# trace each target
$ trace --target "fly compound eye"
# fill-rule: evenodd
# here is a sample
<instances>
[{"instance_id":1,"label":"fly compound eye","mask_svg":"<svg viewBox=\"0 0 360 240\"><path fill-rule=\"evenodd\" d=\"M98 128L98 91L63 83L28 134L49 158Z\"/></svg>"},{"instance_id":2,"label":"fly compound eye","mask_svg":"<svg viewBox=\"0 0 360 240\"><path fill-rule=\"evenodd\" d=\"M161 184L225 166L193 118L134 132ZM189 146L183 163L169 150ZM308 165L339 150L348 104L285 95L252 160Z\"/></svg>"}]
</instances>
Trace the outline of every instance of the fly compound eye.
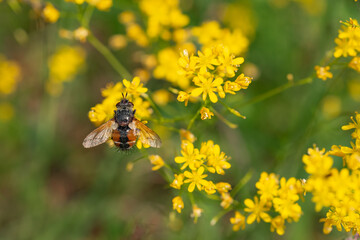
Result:
<instances>
[{"instance_id":1,"label":"fly compound eye","mask_svg":"<svg viewBox=\"0 0 360 240\"><path fill-rule=\"evenodd\" d=\"M116 105L117 109L118 108L120 107L120 103L122 102L118 102Z\"/></svg>"}]
</instances>

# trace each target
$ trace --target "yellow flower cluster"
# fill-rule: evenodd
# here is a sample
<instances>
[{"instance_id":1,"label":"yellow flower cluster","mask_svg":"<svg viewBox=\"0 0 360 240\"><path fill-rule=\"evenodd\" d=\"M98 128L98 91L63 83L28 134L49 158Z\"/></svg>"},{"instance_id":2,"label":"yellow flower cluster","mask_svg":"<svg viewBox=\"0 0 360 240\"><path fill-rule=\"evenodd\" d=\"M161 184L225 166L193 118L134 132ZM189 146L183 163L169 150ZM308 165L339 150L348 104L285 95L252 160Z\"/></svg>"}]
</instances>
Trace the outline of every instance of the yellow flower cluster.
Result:
<instances>
[{"instance_id":1,"label":"yellow flower cluster","mask_svg":"<svg viewBox=\"0 0 360 240\"><path fill-rule=\"evenodd\" d=\"M358 23L356 19L351 19L343 25L342 30L339 30L339 32L338 36L335 40L336 45L334 53L334 57L338 58L342 56L344 57L351 56L355 57L359 51L360 53L360 28Z\"/></svg>"},{"instance_id":2,"label":"yellow flower cluster","mask_svg":"<svg viewBox=\"0 0 360 240\"><path fill-rule=\"evenodd\" d=\"M112 83L108 84L105 89L102 89L102 95L104 98L102 103L97 104L90 110L88 115L91 122L98 126L114 117L114 110L116 110L116 105L123 97L123 93L128 93L127 98L133 103L136 110L135 116L139 119L145 118L149 118L152 113L152 109L150 107L150 103L142 98L141 94L145 93L149 90L143 86L143 82L142 84L139 77L134 77L131 82L125 79L121 82L116 83L115 85Z\"/></svg>"},{"instance_id":3,"label":"yellow flower cluster","mask_svg":"<svg viewBox=\"0 0 360 240\"><path fill-rule=\"evenodd\" d=\"M246 221L247 224L251 224L255 222L255 219L258 223L262 220L265 222L270 223L270 228L272 232L276 230L277 234L283 235L285 230L285 220L289 222L298 221L302 213L301 207L297 202L300 198L303 192L302 182L293 178L286 180L283 176L279 181L279 177L272 173L263 172L260 177L259 181L255 184L258 191L258 196L254 196L254 200L250 199L245 199L244 203L245 207L244 211L248 213ZM245 228L245 216L240 213L237 210L234 217L229 220L234 225L233 228L234 231ZM271 210L277 214L276 216L272 217L267 213Z\"/></svg>"},{"instance_id":4,"label":"yellow flower cluster","mask_svg":"<svg viewBox=\"0 0 360 240\"><path fill-rule=\"evenodd\" d=\"M21 76L21 70L18 64L14 61L7 60L4 56L0 54L0 97L2 96L6 96L14 92L19 81ZM0 121L9 121L14 115L14 110L13 105L6 101L1 101L0 104Z\"/></svg>"},{"instance_id":5,"label":"yellow flower cluster","mask_svg":"<svg viewBox=\"0 0 360 240\"><path fill-rule=\"evenodd\" d=\"M60 16L60 12L49 2L47 2L45 7L44 8L42 12L42 15L45 21L51 23L55 23L58 19Z\"/></svg>"},{"instance_id":6,"label":"yellow flower cluster","mask_svg":"<svg viewBox=\"0 0 360 240\"><path fill-rule=\"evenodd\" d=\"M330 71L329 72L330 68L329 66L322 67L318 66L315 66L316 74L318 78L323 80L324 81L329 78L332 78L333 76L333 75Z\"/></svg>"},{"instance_id":7,"label":"yellow flower cluster","mask_svg":"<svg viewBox=\"0 0 360 240\"><path fill-rule=\"evenodd\" d=\"M240 74L234 81L226 80L226 79L235 77L235 74L239 66L244 62L244 58L235 56L230 50L229 48L219 44L218 46L210 48L204 48L203 51L198 51L198 55L191 55L186 51L184 51L178 62L181 69L177 73L188 78L193 82L195 86L186 92L180 91L177 100L186 103L190 96L195 97L202 95L202 100L205 101L208 97L212 103L216 103L218 100L218 96L224 99L226 94L235 94L242 89L247 89L252 79L243 75L245 74Z\"/></svg>"},{"instance_id":8,"label":"yellow flower cluster","mask_svg":"<svg viewBox=\"0 0 360 240\"><path fill-rule=\"evenodd\" d=\"M324 224L323 232L327 234L331 232L334 225L338 231L342 231L342 227L348 232L352 230L355 235L360 233L360 179L360 114L356 113L355 121L352 116L352 123L342 127L343 130L355 129L352 135L356 143L351 143L351 147L333 145L331 151L325 152L325 149L320 150L316 147L308 149L308 154L303 156L303 160L306 172L310 174L305 186L305 190L313 195L312 200L316 205L315 209L319 211L324 207L329 208L326 218L321 219ZM343 158L344 167L339 170L333 167L334 159L331 155Z\"/></svg>"},{"instance_id":9,"label":"yellow flower cluster","mask_svg":"<svg viewBox=\"0 0 360 240\"><path fill-rule=\"evenodd\" d=\"M59 95L62 91L62 83L65 82L71 81L79 71L80 68L84 65L85 61L85 52L81 47L62 46L52 55L48 61L49 73L49 79L47 83L47 91L52 95Z\"/></svg>"},{"instance_id":10,"label":"yellow flower cluster","mask_svg":"<svg viewBox=\"0 0 360 240\"><path fill-rule=\"evenodd\" d=\"M64 0L67 2L71 2L75 3L79 5L84 4L82 3L86 2L90 5L94 6L99 10L101 11L105 11L109 10L112 6L113 5L113 1L111 0Z\"/></svg>"},{"instance_id":11,"label":"yellow flower cluster","mask_svg":"<svg viewBox=\"0 0 360 240\"><path fill-rule=\"evenodd\" d=\"M169 40L171 37L171 30L175 29L173 34L176 35L176 29L179 29L185 26L189 23L189 17L183 14L180 9L178 0L142 0L139 2L139 6L142 12L146 14L148 18L147 23L147 34L150 38L154 38L159 36L165 40Z\"/></svg>"},{"instance_id":12,"label":"yellow flower cluster","mask_svg":"<svg viewBox=\"0 0 360 240\"><path fill-rule=\"evenodd\" d=\"M127 11L123 11L125 12L120 13L118 17L119 21L126 26L126 34L129 39L133 41L138 45L142 47L147 47L149 44L149 40L147 36L141 26L135 22L135 15L131 12Z\"/></svg>"},{"instance_id":13,"label":"yellow flower cluster","mask_svg":"<svg viewBox=\"0 0 360 240\"><path fill-rule=\"evenodd\" d=\"M215 183L211 180L208 180L208 173L215 174L224 175L226 169L230 169L231 165L228 161L230 159L225 153L221 151L220 146L210 140L202 143L200 149L194 147L193 143L188 140L182 140L181 147L181 156L175 157L175 162L182 165L179 174L174 174L174 178L170 186L176 189L182 189L185 184L187 187L187 191L191 193L196 189L200 192L204 192L209 195L215 194L217 192L219 193L222 200L220 204L225 210L233 203L233 199L228 192L232 189L230 183L222 182ZM178 196L174 198L173 203L176 202L173 206L174 210L180 211L184 207L182 199L180 202L181 197ZM196 220L199 211L196 206L196 210L193 209L193 214ZM195 140L191 134L187 134L188 138Z\"/></svg>"},{"instance_id":14,"label":"yellow flower cluster","mask_svg":"<svg viewBox=\"0 0 360 240\"><path fill-rule=\"evenodd\" d=\"M19 65L14 61L7 60L4 56L0 54L0 94L3 95L8 95L14 92L21 75L21 73Z\"/></svg>"},{"instance_id":15,"label":"yellow flower cluster","mask_svg":"<svg viewBox=\"0 0 360 240\"><path fill-rule=\"evenodd\" d=\"M228 29L222 29L219 23L215 21L211 21L209 22L204 22L201 26L192 28L192 35L197 37L199 43L203 45L203 47L207 48L211 48L220 44L221 44L227 47L232 54L238 55L243 53L248 49L249 41L244 35L240 29L236 29L232 31Z\"/></svg>"}]
</instances>

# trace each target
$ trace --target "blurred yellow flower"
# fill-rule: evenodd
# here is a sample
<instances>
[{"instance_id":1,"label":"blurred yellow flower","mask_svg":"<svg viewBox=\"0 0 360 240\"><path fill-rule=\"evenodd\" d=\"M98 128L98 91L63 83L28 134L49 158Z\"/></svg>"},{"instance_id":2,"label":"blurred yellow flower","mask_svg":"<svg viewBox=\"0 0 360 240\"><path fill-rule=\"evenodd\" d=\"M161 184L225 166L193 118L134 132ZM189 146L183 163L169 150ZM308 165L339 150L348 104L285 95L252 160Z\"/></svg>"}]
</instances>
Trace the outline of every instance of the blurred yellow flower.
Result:
<instances>
[{"instance_id":1,"label":"blurred yellow flower","mask_svg":"<svg viewBox=\"0 0 360 240\"><path fill-rule=\"evenodd\" d=\"M224 193L228 192L232 189L230 184L225 182L220 182L216 183L216 189L217 189L219 193Z\"/></svg>"},{"instance_id":2,"label":"blurred yellow flower","mask_svg":"<svg viewBox=\"0 0 360 240\"><path fill-rule=\"evenodd\" d=\"M82 48L78 47L65 46L61 46L55 53L56 54L52 55L48 61L49 71L50 69L49 77L50 81L60 82L69 81L73 79L85 62L85 52Z\"/></svg>"},{"instance_id":3,"label":"blurred yellow flower","mask_svg":"<svg viewBox=\"0 0 360 240\"><path fill-rule=\"evenodd\" d=\"M232 204L234 200L233 199L229 193L222 193L221 196L221 200L222 200L220 204L222 208L223 207L225 209L229 208L231 204Z\"/></svg>"},{"instance_id":4,"label":"blurred yellow flower","mask_svg":"<svg viewBox=\"0 0 360 240\"><path fill-rule=\"evenodd\" d=\"M146 35L143 30L138 24L132 23L133 24L129 24L126 28L126 33L129 38L130 39L134 41L135 41L136 44L142 47L145 47L149 45L149 41Z\"/></svg>"},{"instance_id":5,"label":"blurred yellow flower","mask_svg":"<svg viewBox=\"0 0 360 240\"><path fill-rule=\"evenodd\" d=\"M83 27L80 27L75 30L74 29L73 35L75 39L83 43L87 41L86 40L89 35L89 30Z\"/></svg>"},{"instance_id":6,"label":"blurred yellow flower","mask_svg":"<svg viewBox=\"0 0 360 240\"><path fill-rule=\"evenodd\" d=\"M202 107L200 111L201 118L202 120L211 119L212 116L214 116L214 113L209 110L208 108L204 107Z\"/></svg>"},{"instance_id":7,"label":"blurred yellow flower","mask_svg":"<svg viewBox=\"0 0 360 240\"><path fill-rule=\"evenodd\" d=\"M316 74L319 79L326 80L333 77L333 75L330 71L329 72L330 68L329 66L321 67L319 66L315 66Z\"/></svg>"},{"instance_id":8,"label":"blurred yellow flower","mask_svg":"<svg viewBox=\"0 0 360 240\"><path fill-rule=\"evenodd\" d=\"M159 105L162 106L166 105L170 100L171 96L170 92L164 89L161 89L154 92L152 97L153 97L154 102Z\"/></svg>"},{"instance_id":9,"label":"blurred yellow flower","mask_svg":"<svg viewBox=\"0 0 360 240\"><path fill-rule=\"evenodd\" d=\"M127 41L125 36L120 34L118 34L111 36L109 39L109 45L112 49L117 50L119 50L123 48L127 45Z\"/></svg>"},{"instance_id":10,"label":"blurred yellow flower","mask_svg":"<svg viewBox=\"0 0 360 240\"><path fill-rule=\"evenodd\" d=\"M60 16L60 12L49 2L47 2L45 7L42 12L42 16L44 17L45 21L50 23L54 23L58 20Z\"/></svg>"},{"instance_id":11,"label":"blurred yellow flower","mask_svg":"<svg viewBox=\"0 0 360 240\"><path fill-rule=\"evenodd\" d=\"M172 201L173 205L173 209L177 211L179 213L181 213L181 211L184 207L184 203L181 197L179 196L177 196L173 198Z\"/></svg>"},{"instance_id":12,"label":"blurred yellow flower","mask_svg":"<svg viewBox=\"0 0 360 240\"><path fill-rule=\"evenodd\" d=\"M174 174L174 179L172 183L171 182L170 186L176 189L180 189L183 184L184 176L184 174L180 173L182 174Z\"/></svg>"},{"instance_id":13,"label":"blurred yellow flower","mask_svg":"<svg viewBox=\"0 0 360 240\"><path fill-rule=\"evenodd\" d=\"M245 199L244 203L246 207L243 211L251 213L250 214L247 218L247 224L252 224L256 219L259 224L261 218L264 222L269 222L271 221L271 217L266 212L270 210L270 206L269 208L268 203L266 200L261 200L259 201L258 197L254 196L254 201L250 199Z\"/></svg>"},{"instance_id":14,"label":"blurred yellow flower","mask_svg":"<svg viewBox=\"0 0 360 240\"><path fill-rule=\"evenodd\" d=\"M360 102L360 81L358 80L350 80L348 83L348 87L347 85L348 91L352 99L358 102Z\"/></svg>"},{"instance_id":15,"label":"blurred yellow flower","mask_svg":"<svg viewBox=\"0 0 360 240\"><path fill-rule=\"evenodd\" d=\"M187 93L183 91L180 91L177 98L177 101L181 102L185 102L185 106L189 105L188 104L188 101L190 97L190 94Z\"/></svg>"},{"instance_id":16,"label":"blurred yellow flower","mask_svg":"<svg viewBox=\"0 0 360 240\"><path fill-rule=\"evenodd\" d=\"M200 208L195 204L192 209L193 210L191 214L191 217L194 218L194 223L197 223L197 220L201 215L203 211L204 210Z\"/></svg>"},{"instance_id":17,"label":"blurred yellow flower","mask_svg":"<svg viewBox=\"0 0 360 240\"><path fill-rule=\"evenodd\" d=\"M135 16L132 12L128 11L124 11L118 15L118 19L120 23L127 24L129 24L135 22Z\"/></svg>"},{"instance_id":18,"label":"blurred yellow flower","mask_svg":"<svg viewBox=\"0 0 360 240\"><path fill-rule=\"evenodd\" d=\"M4 56L0 54L0 94L7 95L13 93L19 80L20 80L21 72L19 65L14 61L7 60Z\"/></svg>"},{"instance_id":19,"label":"blurred yellow flower","mask_svg":"<svg viewBox=\"0 0 360 240\"><path fill-rule=\"evenodd\" d=\"M324 98L322 104L322 112L325 117L331 119L329 118L334 118L338 116L340 114L341 110L341 99L338 97L333 95L329 95Z\"/></svg>"},{"instance_id":20,"label":"blurred yellow flower","mask_svg":"<svg viewBox=\"0 0 360 240\"><path fill-rule=\"evenodd\" d=\"M230 223L233 224L233 231L237 231L241 228L243 231L245 228L245 216L240 213L241 212L236 211L234 217L230 218Z\"/></svg>"},{"instance_id":21,"label":"blurred yellow flower","mask_svg":"<svg viewBox=\"0 0 360 240\"><path fill-rule=\"evenodd\" d=\"M350 62L348 66L353 69L359 72L360 72L360 57L357 57L357 56L353 58Z\"/></svg>"},{"instance_id":22,"label":"blurred yellow flower","mask_svg":"<svg viewBox=\"0 0 360 240\"><path fill-rule=\"evenodd\" d=\"M150 154L149 159L152 165L155 165L152 168L153 171L160 170L158 169L162 168L165 164L162 158L158 155L151 155Z\"/></svg>"},{"instance_id":23,"label":"blurred yellow flower","mask_svg":"<svg viewBox=\"0 0 360 240\"><path fill-rule=\"evenodd\" d=\"M95 6L98 10L105 11L109 10L112 6L113 4L112 0L86 0L89 4Z\"/></svg>"},{"instance_id":24,"label":"blurred yellow flower","mask_svg":"<svg viewBox=\"0 0 360 240\"><path fill-rule=\"evenodd\" d=\"M276 229L276 233L279 235L283 235L285 232L285 225L284 227L285 222L284 218L280 216L276 216L275 218L271 219L271 229L270 227L271 232L274 232Z\"/></svg>"},{"instance_id":25,"label":"blurred yellow flower","mask_svg":"<svg viewBox=\"0 0 360 240\"><path fill-rule=\"evenodd\" d=\"M180 137L182 141L185 140L186 140L192 143L195 142L196 138L197 139L194 134L189 131L184 129L180 129Z\"/></svg>"}]
</instances>

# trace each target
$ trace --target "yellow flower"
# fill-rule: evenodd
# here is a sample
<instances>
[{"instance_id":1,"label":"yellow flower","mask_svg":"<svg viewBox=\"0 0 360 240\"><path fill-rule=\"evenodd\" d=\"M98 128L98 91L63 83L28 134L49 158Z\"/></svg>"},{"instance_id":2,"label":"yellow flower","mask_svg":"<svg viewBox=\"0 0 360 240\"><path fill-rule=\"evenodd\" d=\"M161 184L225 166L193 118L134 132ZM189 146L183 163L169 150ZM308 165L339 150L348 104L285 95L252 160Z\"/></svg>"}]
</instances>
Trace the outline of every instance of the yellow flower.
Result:
<instances>
[{"instance_id":1,"label":"yellow flower","mask_svg":"<svg viewBox=\"0 0 360 240\"><path fill-rule=\"evenodd\" d=\"M323 67L317 66L315 66L316 73L317 77L323 80L326 80L328 78L332 78L333 76L333 75L330 71L329 73L330 67L328 66Z\"/></svg>"},{"instance_id":2,"label":"yellow flower","mask_svg":"<svg viewBox=\"0 0 360 240\"><path fill-rule=\"evenodd\" d=\"M14 61L10 61L0 54L0 94L6 95L10 94L14 92L17 84L20 79L21 73L19 65Z\"/></svg>"},{"instance_id":3,"label":"yellow flower","mask_svg":"<svg viewBox=\"0 0 360 240\"><path fill-rule=\"evenodd\" d=\"M231 78L235 76L235 73L240 65L241 64L244 62L244 58L240 57L236 58L235 57L234 55L230 54L230 51L228 47L223 47L223 51L221 53L218 58L219 66L217 69L218 71L223 73L226 76Z\"/></svg>"},{"instance_id":4,"label":"yellow flower","mask_svg":"<svg viewBox=\"0 0 360 240\"><path fill-rule=\"evenodd\" d=\"M171 99L171 95L168 90L163 89L161 89L154 92L152 97L153 97L154 102L161 106L163 106L167 104L170 100Z\"/></svg>"},{"instance_id":5,"label":"yellow flower","mask_svg":"<svg viewBox=\"0 0 360 240\"><path fill-rule=\"evenodd\" d=\"M229 208L231 204L232 204L234 200L233 199L229 193L222 193L221 196L222 202L220 203L221 207L223 207L225 209Z\"/></svg>"},{"instance_id":6,"label":"yellow flower","mask_svg":"<svg viewBox=\"0 0 360 240\"><path fill-rule=\"evenodd\" d=\"M142 86L144 85L140 82L140 78L138 77L134 77L131 83L130 81L129 81L125 79L123 80L123 84L127 90L125 91L134 97L138 96L143 93L147 92L149 90L146 88Z\"/></svg>"},{"instance_id":7,"label":"yellow flower","mask_svg":"<svg viewBox=\"0 0 360 240\"><path fill-rule=\"evenodd\" d=\"M182 149L181 151L182 157L178 156L179 157L175 157L175 162L178 163L184 163L180 170L182 170L188 167L192 170L195 170L199 168L203 162L203 160L205 156L202 154L200 154L198 149L194 148L194 146L191 142L187 141L182 141L181 147Z\"/></svg>"},{"instance_id":8,"label":"yellow flower","mask_svg":"<svg viewBox=\"0 0 360 240\"><path fill-rule=\"evenodd\" d=\"M98 10L102 11L106 11L110 9L111 8L113 4L112 0L86 0L89 4L95 6Z\"/></svg>"},{"instance_id":9,"label":"yellow flower","mask_svg":"<svg viewBox=\"0 0 360 240\"><path fill-rule=\"evenodd\" d=\"M49 2L47 2L45 7L42 12L42 14L46 22L53 23L54 23L58 20L60 16L60 12Z\"/></svg>"},{"instance_id":10,"label":"yellow flower","mask_svg":"<svg viewBox=\"0 0 360 240\"><path fill-rule=\"evenodd\" d=\"M241 74L236 78L235 83L239 84L241 87L241 89L247 89L252 80L252 78L248 77L247 77L243 74Z\"/></svg>"},{"instance_id":11,"label":"yellow flower","mask_svg":"<svg viewBox=\"0 0 360 240\"><path fill-rule=\"evenodd\" d=\"M261 198L259 203L259 199L255 196L253 201L250 199L245 199L244 203L246 207L244 210L246 212L252 213L247 217L247 224L252 224L256 219L259 224L261 218L264 222L269 222L271 221L271 217L265 212L270 210L269 203L265 200L261 200Z\"/></svg>"},{"instance_id":12,"label":"yellow flower","mask_svg":"<svg viewBox=\"0 0 360 240\"><path fill-rule=\"evenodd\" d=\"M195 85L199 87L192 90L190 95L196 97L202 94L202 98L204 102L209 94L210 101L214 103L215 103L219 100L218 99L215 93L213 93L217 91L217 87L221 85L223 83L223 79L221 78L216 78L214 81L212 77L207 78L201 75L200 75L195 79L194 77Z\"/></svg>"},{"instance_id":13,"label":"yellow flower","mask_svg":"<svg viewBox=\"0 0 360 240\"><path fill-rule=\"evenodd\" d=\"M179 213L181 213L181 211L184 207L184 203L181 197L179 196L177 196L173 198L172 201L173 205L173 209L177 211Z\"/></svg>"},{"instance_id":14,"label":"yellow flower","mask_svg":"<svg viewBox=\"0 0 360 240\"><path fill-rule=\"evenodd\" d=\"M214 70L214 66L212 65L219 65L219 61L218 60L211 49L210 48L206 48L203 50L203 54L201 51L198 51L198 57L194 57L194 58L197 63L197 67L200 68L200 71L206 71L207 69Z\"/></svg>"},{"instance_id":15,"label":"yellow flower","mask_svg":"<svg viewBox=\"0 0 360 240\"><path fill-rule=\"evenodd\" d=\"M225 93L236 94L236 93L234 92L242 90L241 89L241 85L235 82L227 81L226 81L224 85L224 91Z\"/></svg>"},{"instance_id":16,"label":"yellow flower","mask_svg":"<svg viewBox=\"0 0 360 240\"><path fill-rule=\"evenodd\" d=\"M188 189L189 192L193 192L196 186L199 191L203 190L202 189L202 186L206 187L208 185L208 181L207 181L203 179L207 177L207 175L202 173L205 171L204 167L201 167L199 168L191 173L189 171L185 171L184 174L185 178L186 177L188 178L183 182L186 183L190 183Z\"/></svg>"},{"instance_id":17,"label":"yellow flower","mask_svg":"<svg viewBox=\"0 0 360 240\"><path fill-rule=\"evenodd\" d=\"M193 206L193 210L191 216L193 219L194 217L194 223L196 223L198 218L200 217L203 211L203 209L199 208L196 204L194 205Z\"/></svg>"},{"instance_id":18,"label":"yellow flower","mask_svg":"<svg viewBox=\"0 0 360 240\"><path fill-rule=\"evenodd\" d=\"M203 142L201 143L200 154L204 154L205 156L209 156L211 155L213 151L214 143L212 140L208 140L207 142Z\"/></svg>"},{"instance_id":19,"label":"yellow flower","mask_svg":"<svg viewBox=\"0 0 360 240\"><path fill-rule=\"evenodd\" d=\"M280 213L281 217L285 219L292 218L294 221L298 221L299 217L300 218L302 211L301 212L301 207L291 199L289 198L274 198L273 201L274 207L276 211Z\"/></svg>"},{"instance_id":20,"label":"yellow flower","mask_svg":"<svg viewBox=\"0 0 360 240\"><path fill-rule=\"evenodd\" d=\"M212 181L208 181L208 184L207 185L203 187L206 192L206 193L210 195L215 193L216 191L216 186Z\"/></svg>"},{"instance_id":21,"label":"yellow flower","mask_svg":"<svg viewBox=\"0 0 360 240\"><path fill-rule=\"evenodd\" d=\"M222 153L219 146L219 145L216 144L213 148L212 154L209 157L208 155L208 160L207 165L210 167L208 168L210 172L216 172L218 174L224 175L225 174L224 169L228 169L231 167L230 163L227 162L228 158L223 151Z\"/></svg>"},{"instance_id":22,"label":"yellow flower","mask_svg":"<svg viewBox=\"0 0 360 240\"><path fill-rule=\"evenodd\" d=\"M193 77L194 73L195 73L197 64L198 62L198 58L193 56L194 55L189 56L188 50L186 48L181 54L180 58L178 60L178 64L180 68L178 71L178 74L187 77Z\"/></svg>"},{"instance_id":23,"label":"yellow flower","mask_svg":"<svg viewBox=\"0 0 360 240\"><path fill-rule=\"evenodd\" d=\"M230 223L233 224L233 231L237 231L241 228L243 231L245 228L245 216L240 213L241 212L236 211L234 217L230 218Z\"/></svg>"},{"instance_id":24,"label":"yellow flower","mask_svg":"<svg viewBox=\"0 0 360 240\"><path fill-rule=\"evenodd\" d=\"M213 114L208 108L204 107L202 107L201 111L200 109L201 118L202 120L211 119L212 116L214 116L214 112Z\"/></svg>"},{"instance_id":25,"label":"yellow flower","mask_svg":"<svg viewBox=\"0 0 360 240\"><path fill-rule=\"evenodd\" d=\"M360 114L356 112L355 121L353 116L351 116L352 123L350 123L347 125L342 126L342 130L346 130L355 129L355 130L352 136L354 138L360 138Z\"/></svg>"},{"instance_id":26,"label":"yellow flower","mask_svg":"<svg viewBox=\"0 0 360 240\"><path fill-rule=\"evenodd\" d=\"M79 41L83 43L86 42L87 36L88 38L89 33L88 29L87 29L83 27L80 27L76 29L73 33L74 38Z\"/></svg>"},{"instance_id":27,"label":"yellow flower","mask_svg":"<svg viewBox=\"0 0 360 240\"><path fill-rule=\"evenodd\" d=\"M265 172L262 172L259 180L256 184L256 188L259 189L257 193L259 194L261 199L270 200L272 200L278 193L279 184L279 180L277 176L273 173L269 174Z\"/></svg>"},{"instance_id":28,"label":"yellow flower","mask_svg":"<svg viewBox=\"0 0 360 240\"><path fill-rule=\"evenodd\" d=\"M149 157L150 163L154 165L152 168L153 171L160 170L158 169L162 168L165 164L162 158L158 155L150 155Z\"/></svg>"},{"instance_id":29,"label":"yellow flower","mask_svg":"<svg viewBox=\"0 0 360 240\"><path fill-rule=\"evenodd\" d=\"M190 95L187 93L183 91L180 91L178 95L177 100L180 102L185 102L185 106L187 106L189 98L190 98Z\"/></svg>"},{"instance_id":30,"label":"yellow flower","mask_svg":"<svg viewBox=\"0 0 360 240\"><path fill-rule=\"evenodd\" d=\"M126 33L129 38L129 39L134 40L136 44L142 47L145 47L149 45L149 41L143 30L138 24L133 23L129 25L128 25L126 29Z\"/></svg>"},{"instance_id":31,"label":"yellow flower","mask_svg":"<svg viewBox=\"0 0 360 240\"><path fill-rule=\"evenodd\" d=\"M111 98L105 98L101 104L97 104L93 107L91 109L88 114L88 116L91 122L92 122L97 126L109 120L113 117L114 113L114 110L116 110L116 103L118 102L117 99Z\"/></svg>"},{"instance_id":32,"label":"yellow flower","mask_svg":"<svg viewBox=\"0 0 360 240\"><path fill-rule=\"evenodd\" d=\"M328 174L333 164L333 159L327 155L329 153L325 153L325 149L320 150L314 146L314 148L309 148L308 151L308 155L303 155L303 159L302 160L305 165L305 170L310 174L316 175L319 176L324 176Z\"/></svg>"},{"instance_id":33,"label":"yellow flower","mask_svg":"<svg viewBox=\"0 0 360 240\"><path fill-rule=\"evenodd\" d=\"M230 191L232 189L230 184L225 182L218 182L220 183L216 183L216 189L217 189L219 193L226 193Z\"/></svg>"},{"instance_id":34,"label":"yellow flower","mask_svg":"<svg viewBox=\"0 0 360 240\"><path fill-rule=\"evenodd\" d=\"M128 11L124 11L118 15L118 18L119 22L124 23L122 24L126 24L133 23L135 20L135 16L132 12Z\"/></svg>"},{"instance_id":35,"label":"yellow flower","mask_svg":"<svg viewBox=\"0 0 360 240\"><path fill-rule=\"evenodd\" d=\"M284 227L285 222L284 218L281 217L283 216L276 216L275 218L271 219L271 232L274 232L276 229L277 234L279 235L283 235L285 231L285 225Z\"/></svg>"},{"instance_id":36,"label":"yellow flower","mask_svg":"<svg viewBox=\"0 0 360 240\"><path fill-rule=\"evenodd\" d=\"M350 62L348 66L353 69L359 72L360 72L360 57L354 57Z\"/></svg>"},{"instance_id":37,"label":"yellow flower","mask_svg":"<svg viewBox=\"0 0 360 240\"><path fill-rule=\"evenodd\" d=\"M158 64L154 70L153 74L155 78L160 79L165 79L175 85L178 86L183 89L187 89L189 86L190 82L188 78L178 73L181 68L178 64L179 54L178 49L168 47L159 51L157 56L158 60Z\"/></svg>"},{"instance_id":38,"label":"yellow flower","mask_svg":"<svg viewBox=\"0 0 360 240\"><path fill-rule=\"evenodd\" d=\"M189 131L184 129L180 129L180 136L181 140L186 140L192 143L196 141L197 138L196 138L194 134Z\"/></svg>"},{"instance_id":39,"label":"yellow flower","mask_svg":"<svg viewBox=\"0 0 360 240\"><path fill-rule=\"evenodd\" d=\"M355 56L358 54L356 53L360 51L360 46L359 42L360 38L360 30L358 22L354 19L350 19L350 21L343 26L342 30L339 30L339 34L335 41L336 45L334 53L334 57L338 58L342 56L344 57L351 56Z\"/></svg>"},{"instance_id":40,"label":"yellow flower","mask_svg":"<svg viewBox=\"0 0 360 240\"><path fill-rule=\"evenodd\" d=\"M170 185L172 187L176 189L180 189L183 184L184 176L184 174L180 173L182 174L174 174L174 178L175 177L173 181Z\"/></svg>"},{"instance_id":41,"label":"yellow flower","mask_svg":"<svg viewBox=\"0 0 360 240\"><path fill-rule=\"evenodd\" d=\"M85 52L82 48L78 47L62 46L57 50L55 54L51 56L48 62L50 73L50 81L60 82L72 80L75 76L79 70L84 64L85 60Z\"/></svg>"},{"instance_id":42,"label":"yellow flower","mask_svg":"<svg viewBox=\"0 0 360 240\"><path fill-rule=\"evenodd\" d=\"M102 89L101 90L102 96L105 97L109 97L117 99L120 99L122 96L123 90L123 86L121 82L117 82L114 86L114 83L111 82L106 85L106 88Z\"/></svg>"},{"instance_id":43,"label":"yellow flower","mask_svg":"<svg viewBox=\"0 0 360 240\"><path fill-rule=\"evenodd\" d=\"M123 48L127 45L127 40L125 36L121 34L117 34L113 35L109 38L108 43L111 48L115 50L119 50Z\"/></svg>"}]
</instances>

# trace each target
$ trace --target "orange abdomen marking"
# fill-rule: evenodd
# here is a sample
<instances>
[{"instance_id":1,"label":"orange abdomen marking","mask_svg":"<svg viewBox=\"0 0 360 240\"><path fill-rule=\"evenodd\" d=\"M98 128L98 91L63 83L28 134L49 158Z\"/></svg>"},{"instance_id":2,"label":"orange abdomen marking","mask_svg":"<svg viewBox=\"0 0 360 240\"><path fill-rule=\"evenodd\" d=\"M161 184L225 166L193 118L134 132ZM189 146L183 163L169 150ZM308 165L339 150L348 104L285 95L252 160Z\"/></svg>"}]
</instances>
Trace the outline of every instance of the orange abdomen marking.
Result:
<instances>
[{"instance_id":1,"label":"orange abdomen marking","mask_svg":"<svg viewBox=\"0 0 360 240\"><path fill-rule=\"evenodd\" d=\"M136 142L137 137L134 130L129 128L128 128L121 127L113 131L112 136L112 140L113 140L115 145L121 149L124 150L131 149Z\"/></svg>"}]
</instances>

